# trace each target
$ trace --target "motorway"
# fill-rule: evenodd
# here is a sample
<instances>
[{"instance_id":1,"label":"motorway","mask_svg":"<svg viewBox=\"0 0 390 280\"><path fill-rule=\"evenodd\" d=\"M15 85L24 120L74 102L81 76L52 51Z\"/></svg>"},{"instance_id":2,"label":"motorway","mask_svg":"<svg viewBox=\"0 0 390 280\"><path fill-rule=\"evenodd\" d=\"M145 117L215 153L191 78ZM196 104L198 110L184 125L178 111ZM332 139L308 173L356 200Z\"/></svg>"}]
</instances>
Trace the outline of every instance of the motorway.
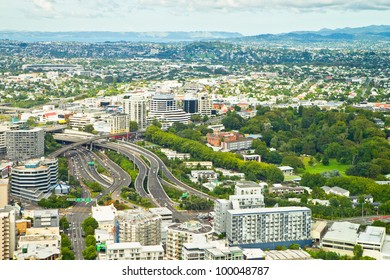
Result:
<instances>
[{"instance_id":1,"label":"motorway","mask_svg":"<svg viewBox=\"0 0 390 280\"><path fill-rule=\"evenodd\" d=\"M147 177L148 172L149 168L145 162L135 153L130 153L130 152L114 143L108 143L106 144L95 144L95 147L100 147L112 150L124 155L125 156L136 165L139 171L139 173L134 183L134 186L137 193L142 197L150 197L149 193L145 190L144 185L145 178Z\"/></svg>"},{"instance_id":2,"label":"motorway","mask_svg":"<svg viewBox=\"0 0 390 280\"><path fill-rule=\"evenodd\" d=\"M177 179L170 171L166 165L164 163L157 155L150 151L146 149L135 144L134 144L127 142L120 142L119 145L127 147L130 150L134 152L138 153L142 155L149 160L154 159L158 164L159 170L160 168L162 172L170 182L174 185L178 186L178 189L184 190L190 193L206 199L215 200L215 198L202 192L191 187Z\"/></svg>"},{"instance_id":3,"label":"motorway","mask_svg":"<svg viewBox=\"0 0 390 280\"><path fill-rule=\"evenodd\" d=\"M129 186L131 182L131 178L128 173L124 171L114 163L108 159L101 159L93 154L93 153L83 148L78 148L67 152L64 154L70 158L69 170L73 176L79 179L83 178L87 180L99 182L106 189L94 198L96 201L107 194L120 196L118 195L122 187ZM87 203L83 202L78 202L67 212L66 216L70 224L69 234L76 259L83 259L82 252L85 248L85 240L83 236L83 231L81 225L84 220L91 214L91 206L96 202L91 202ZM86 163L90 161L95 161L104 167L112 175L112 182L106 178L102 177L95 169ZM89 191L82 187L82 197L85 198L90 197Z\"/></svg>"},{"instance_id":4,"label":"motorway","mask_svg":"<svg viewBox=\"0 0 390 280\"><path fill-rule=\"evenodd\" d=\"M112 149L125 155L131 160L133 160L138 167L141 168L139 178L139 183L136 184L136 190L144 196L146 195L151 196L153 202L159 206L166 207L172 211L175 219L182 220L188 220L188 217L180 211L176 210L174 206L176 203L171 200L166 194L161 184L161 179L158 175L160 169L167 179L180 189L192 194L211 200L215 200L215 198L193 188L185 184L176 178L169 170L158 156L151 152L137 145L125 142L115 143L104 143L94 142L94 146ZM81 140L76 137L72 137L61 135L55 135L54 138L59 141L76 142L68 146L72 148L92 141L104 138L102 137L97 137L86 140ZM140 183L147 174L147 191L143 192L143 184ZM145 166L145 164L139 156L140 154L150 162L150 167ZM62 148L62 152L67 150L66 146Z\"/></svg>"}]
</instances>

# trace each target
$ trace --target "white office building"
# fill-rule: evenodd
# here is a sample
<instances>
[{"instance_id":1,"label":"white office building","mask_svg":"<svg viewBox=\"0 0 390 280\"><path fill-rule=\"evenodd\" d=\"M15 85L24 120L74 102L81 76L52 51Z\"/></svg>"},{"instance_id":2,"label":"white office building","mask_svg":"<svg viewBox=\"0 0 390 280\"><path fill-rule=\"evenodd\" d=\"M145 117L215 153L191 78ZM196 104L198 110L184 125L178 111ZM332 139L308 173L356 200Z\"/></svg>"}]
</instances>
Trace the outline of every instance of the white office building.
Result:
<instances>
[{"instance_id":1,"label":"white office building","mask_svg":"<svg viewBox=\"0 0 390 280\"><path fill-rule=\"evenodd\" d=\"M230 246L236 245L242 248L252 248L273 249L278 245L288 247L291 243L296 243L303 247L312 243L311 236L311 209L304 207L281 207L277 208L259 208L247 209L227 210L226 234Z\"/></svg>"},{"instance_id":2,"label":"white office building","mask_svg":"<svg viewBox=\"0 0 390 280\"><path fill-rule=\"evenodd\" d=\"M147 119L149 123L156 119L161 122L166 123L173 123L175 122L188 123L190 119L190 114L178 108L177 100L175 100L173 95L169 94L155 94L152 98L150 105L150 111Z\"/></svg>"},{"instance_id":3,"label":"white office building","mask_svg":"<svg viewBox=\"0 0 390 280\"><path fill-rule=\"evenodd\" d=\"M58 163L57 159L52 159L48 158L46 159L42 158L41 160L37 159L26 162L24 165L17 166L12 168L11 175L12 176L11 183L11 193L17 197L29 200L38 201L42 198L46 196L50 196L51 190L55 187L57 183L58 173Z\"/></svg>"},{"instance_id":4,"label":"white office building","mask_svg":"<svg viewBox=\"0 0 390 280\"><path fill-rule=\"evenodd\" d=\"M123 104L124 113L130 116L130 121L135 121L138 125L138 129L145 129L147 125L147 103L149 102L144 95L133 95L128 98L129 99L124 99Z\"/></svg>"},{"instance_id":5,"label":"white office building","mask_svg":"<svg viewBox=\"0 0 390 280\"><path fill-rule=\"evenodd\" d=\"M40 128L33 128L35 129L27 130L23 129L17 130L7 130L6 133L7 158L20 161L43 156L44 154L44 138L45 132Z\"/></svg>"}]
</instances>

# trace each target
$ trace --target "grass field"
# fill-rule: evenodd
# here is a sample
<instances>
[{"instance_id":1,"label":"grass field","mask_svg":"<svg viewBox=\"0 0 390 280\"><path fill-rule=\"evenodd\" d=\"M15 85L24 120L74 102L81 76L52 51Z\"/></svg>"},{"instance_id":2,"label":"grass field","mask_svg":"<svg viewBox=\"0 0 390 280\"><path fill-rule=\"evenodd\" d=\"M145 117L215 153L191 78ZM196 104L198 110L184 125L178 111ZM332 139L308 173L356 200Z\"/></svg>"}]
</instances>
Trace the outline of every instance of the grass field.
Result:
<instances>
[{"instance_id":1,"label":"grass field","mask_svg":"<svg viewBox=\"0 0 390 280\"><path fill-rule=\"evenodd\" d=\"M308 163L310 159L309 157L305 157L303 160L306 170L305 168L304 172L313 173L320 173L330 171L337 170L341 173L339 174L345 175L345 171L352 165L347 165L341 164L336 161L336 159L330 159L329 161L329 165L325 166L320 162L315 161L315 164L311 167Z\"/></svg>"}]
</instances>

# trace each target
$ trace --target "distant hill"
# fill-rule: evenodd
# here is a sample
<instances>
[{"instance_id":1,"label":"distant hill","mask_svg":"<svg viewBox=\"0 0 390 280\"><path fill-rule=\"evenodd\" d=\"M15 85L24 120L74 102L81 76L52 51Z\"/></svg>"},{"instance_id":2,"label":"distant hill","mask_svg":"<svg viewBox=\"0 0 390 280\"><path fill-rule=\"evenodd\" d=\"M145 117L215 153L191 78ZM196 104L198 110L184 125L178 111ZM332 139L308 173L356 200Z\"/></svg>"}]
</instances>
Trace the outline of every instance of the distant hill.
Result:
<instances>
[{"instance_id":1,"label":"distant hill","mask_svg":"<svg viewBox=\"0 0 390 280\"><path fill-rule=\"evenodd\" d=\"M236 41L273 42L281 42L292 41L304 43L317 42L346 41L376 41L381 40L390 41L390 25L374 25L364 27L352 28L328 29L322 29L318 31L300 31L287 33L275 34L262 34L254 36L247 36L239 38L235 38Z\"/></svg>"},{"instance_id":2,"label":"distant hill","mask_svg":"<svg viewBox=\"0 0 390 280\"><path fill-rule=\"evenodd\" d=\"M0 40L4 39L13 40L24 42L54 41L61 42L86 42L90 43L103 42L154 42L158 43L171 42L182 42L205 41L222 40L230 42L258 42L281 43L291 42L302 43L329 42L370 41L390 41L390 25L374 25L370 26L354 28L322 29L318 31L300 31L276 34L261 34L254 36L245 36L236 32L205 31L183 32L101 32L97 31L85 32L37 32L15 31L0 31Z\"/></svg>"},{"instance_id":3,"label":"distant hill","mask_svg":"<svg viewBox=\"0 0 390 280\"><path fill-rule=\"evenodd\" d=\"M201 31L187 32L97 32L35 32L13 31L0 31L0 40L3 39L13 40L27 42L50 41L67 42L87 42L91 43L98 42L117 42L121 41L134 42L160 42L195 41L207 40L224 39L242 37L242 34L233 32L221 32L215 31L205 32Z\"/></svg>"}]
</instances>

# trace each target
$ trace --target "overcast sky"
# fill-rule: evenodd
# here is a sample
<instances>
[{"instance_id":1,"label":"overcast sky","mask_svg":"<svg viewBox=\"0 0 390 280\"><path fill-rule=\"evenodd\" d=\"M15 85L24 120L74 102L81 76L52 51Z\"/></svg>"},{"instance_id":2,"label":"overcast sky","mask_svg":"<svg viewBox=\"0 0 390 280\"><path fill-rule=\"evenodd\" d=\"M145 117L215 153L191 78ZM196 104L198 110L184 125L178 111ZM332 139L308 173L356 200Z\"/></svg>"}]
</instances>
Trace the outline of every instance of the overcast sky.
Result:
<instances>
[{"instance_id":1,"label":"overcast sky","mask_svg":"<svg viewBox=\"0 0 390 280\"><path fill-rule=\"evenodd\" d=\"M351 0L275 0L271 1L261 0L0 0L0 30L57 31L224 31L239 32L245 35L251 35L265 33L278 33L303 30L318 30L322 28L356 27L370 25L390 24L390 0L373 0L369 1Z\"/></svg>"}]
</instances>

